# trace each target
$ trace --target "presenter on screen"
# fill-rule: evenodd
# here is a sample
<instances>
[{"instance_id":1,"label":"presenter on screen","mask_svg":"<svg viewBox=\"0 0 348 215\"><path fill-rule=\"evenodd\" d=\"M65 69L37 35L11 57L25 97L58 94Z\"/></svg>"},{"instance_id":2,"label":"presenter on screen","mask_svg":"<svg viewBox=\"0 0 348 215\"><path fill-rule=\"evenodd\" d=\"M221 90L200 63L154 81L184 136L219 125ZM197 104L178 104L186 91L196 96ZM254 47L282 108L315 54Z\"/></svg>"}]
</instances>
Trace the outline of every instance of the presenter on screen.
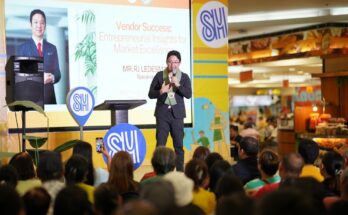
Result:
<instances>
[{"instance_id":1,"label":"presenter on screen","mask_svg":"<svg viewBox=\"0 0 348 215\"><path fill-rule=\"evenodd\" d=\"M44 39L44 35L46 27L46 17L44 12L38 9L36 9L31 12L30 17L30 22L32 33L32 38L27 41L21 45L18 49L17 56L38 57L43 57L44 61L44 104L56 104L56 99L53 85L59 81L61 77L59 66L57 51L56 47L52 44L48 42Z\"/></svg>"},{"instance_id":2,"label":"presenter on screen","mask_svg":"<svg viewBox=\"0 0 348 215\"><path fill-rule=\"evenodd\" d=\"M186 117L184 101L184 97L188 99L192 96L191 82L189 76L181 71L179 68L181 61L181 54L177 51L173 50L173 51L168 52L166 60L167 66L164 71L157 72L152 81L148 95L150 99L157 99L155 112L156 122L156 146L161 146L166 145L169 132L172 138L176 155L176 171L183 171L184 167L184 152L183 148L184 128L184 118Z\"/></svg>"}]
</instances>

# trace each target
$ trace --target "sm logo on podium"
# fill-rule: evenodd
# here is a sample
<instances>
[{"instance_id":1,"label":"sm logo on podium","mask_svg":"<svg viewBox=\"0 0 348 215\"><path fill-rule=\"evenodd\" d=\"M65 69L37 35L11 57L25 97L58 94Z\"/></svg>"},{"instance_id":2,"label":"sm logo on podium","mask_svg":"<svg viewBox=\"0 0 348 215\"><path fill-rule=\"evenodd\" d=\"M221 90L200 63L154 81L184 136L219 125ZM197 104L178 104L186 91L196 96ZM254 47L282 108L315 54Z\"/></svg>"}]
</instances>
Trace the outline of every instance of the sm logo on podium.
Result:
<instances>
[{"instance_id":1,"label":"sm logo on podium","mask_svg":"<svg viewBox=\"0 0 348 215\"><path fill-rule=\"evenodd\" d=\"M145 157L146 153L146 142L144 137L141 131L136 126L125 123L121 123L112 127L107 133L104 138L105 147L112 158L116 153L120 151L124 151L128 152L131 156L133 160L134 164L134 169L137 169L142 163ZM106 160L106 157L103 158Z\"/></svg>"}]
</instances>

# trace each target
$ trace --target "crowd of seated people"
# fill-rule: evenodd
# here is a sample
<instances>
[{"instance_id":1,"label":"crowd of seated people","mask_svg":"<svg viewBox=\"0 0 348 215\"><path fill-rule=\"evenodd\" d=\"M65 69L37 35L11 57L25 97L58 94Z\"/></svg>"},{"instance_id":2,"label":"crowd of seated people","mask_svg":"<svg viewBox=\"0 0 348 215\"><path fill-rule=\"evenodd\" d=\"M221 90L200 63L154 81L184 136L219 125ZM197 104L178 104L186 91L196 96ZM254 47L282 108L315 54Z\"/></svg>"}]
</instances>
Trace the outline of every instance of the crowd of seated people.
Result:
<instances>
[{"instance_id":1,"label":"crowd of seated people","mask_svg":"<svg viewBox=\"0 0 348 215\"><path fill-rule=\"evenodd\" d=\"M16 153L8 163L0 166L0 214L13 215L110 215L172 215L176 214L205 215L215 214L220 215L231 214L235 215L316 214L322 215L345 214L348 210L348 148L337 151L330 151L320 155L318 146L313 140L299 139L298 151L279 156L272 146L260 147L259 141L255 138L246 136L236 143L236 147L239 159L232 165L219 154L211 151L207 148L197 147L191 160L187 161L183 172L175 171L175 154L173 149L163 146L156 148L152 155L151 163L154 171L146 174L144 178L139 182L135 180L133 161L130 154L124 151L117 152L114 156L109 158L108 167L96 183L98 171L93 167L92 160L91 145L86 142L81 142L75 146L73 155L63 162L59 152L47 151L40 154L39 163L35 166L31 156L25 152Z\"/></svg>"}]
</instances>

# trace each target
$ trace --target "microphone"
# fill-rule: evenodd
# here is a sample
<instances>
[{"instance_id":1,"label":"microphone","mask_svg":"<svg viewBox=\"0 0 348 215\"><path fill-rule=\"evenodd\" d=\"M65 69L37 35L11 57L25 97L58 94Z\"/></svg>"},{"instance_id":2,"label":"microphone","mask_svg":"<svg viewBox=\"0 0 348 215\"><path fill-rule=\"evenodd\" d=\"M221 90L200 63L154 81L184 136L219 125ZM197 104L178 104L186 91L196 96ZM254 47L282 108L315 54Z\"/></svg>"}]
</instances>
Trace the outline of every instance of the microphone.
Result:
<instances>
[{"instance_id":1,"label":"microphone","mask_svg":"<svg viewBox=\"0 0 348 215\"><path fill-rule=\"evenodd\" d=\"M172 74L175 78L176 74L176 72L175 68L172 72Z\"/></svg>"}]
</instances>

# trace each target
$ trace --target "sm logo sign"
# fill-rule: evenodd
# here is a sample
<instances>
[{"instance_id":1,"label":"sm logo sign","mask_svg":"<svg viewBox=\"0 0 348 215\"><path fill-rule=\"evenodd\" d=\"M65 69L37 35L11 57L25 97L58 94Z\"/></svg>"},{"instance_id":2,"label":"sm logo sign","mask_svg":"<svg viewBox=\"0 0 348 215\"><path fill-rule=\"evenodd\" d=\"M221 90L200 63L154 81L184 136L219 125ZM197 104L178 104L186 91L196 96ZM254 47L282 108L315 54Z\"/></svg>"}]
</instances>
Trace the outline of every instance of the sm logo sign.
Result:
<instances>
[{"instance_id":1,"label":"sm logo sign","mask_svg":"<svg viewBox=\"0 0 348 215\"><path fill-rule=\"evenodd\" d=\"M142 163L145 157L146 153L146 142L144 137L141 131L136 126L129 124L125 123L121 123L111 128L110 129L105 136L104 139L105 146L110 156L113 157L117 152L121 151L125 151L129 153L133 160L134 165L134 169L137 169ZM106 157L103 159L106 160Z\"/></svg>"},{"instance_id":2,"label":"sm logo sign","mask_svg":"<svg viewBox=\"0 0 348 215\"><path fill-rule=\"evenodd\" d=\"M196 29L199 36L202 41L208 46L214 48L218 48L223 46L227 43L228 39L228 35L227 8L225 5L220 2L215 1L211 1L203 5L199 11L196 18Z\"/></svg>"}]
</instances>

